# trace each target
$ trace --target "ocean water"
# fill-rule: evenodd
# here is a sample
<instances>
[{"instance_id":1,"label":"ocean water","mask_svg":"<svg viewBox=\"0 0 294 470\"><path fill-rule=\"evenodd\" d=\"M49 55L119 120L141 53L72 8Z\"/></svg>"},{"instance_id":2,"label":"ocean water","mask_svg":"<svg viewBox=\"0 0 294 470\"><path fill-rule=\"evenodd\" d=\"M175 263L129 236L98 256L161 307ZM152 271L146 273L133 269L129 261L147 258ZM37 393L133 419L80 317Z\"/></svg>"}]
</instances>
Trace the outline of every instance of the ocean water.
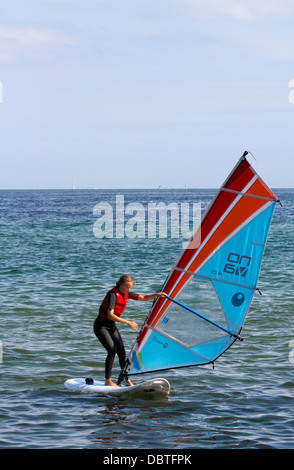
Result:
<instances>
[{"instance_id":1,"label":"ocean water","mask_svg":"<svg viewBox=\"0 0 294 470\"><path fill-rule=\"evenodd\" d=\"M293 239L294 217L294 189L279 189L275 191L283 204L276 207L269 235L258 286L263 295L256 293L242 330L243 342L237 342L212 366L164 371L157 374L168 379L172 385L169 398L148 400L89 395L66 390L63 385L66 378L82 376L103 378L105 353L93 333L92 327L100 301L122 273L130 273L136 282L135 291L143 294L155 292L160 287L179 253L183 240L169 236L165 238L95 237L93 230L98 219L96 204L104 203L108 218L104 224L111 228L111 212L106 209L111 207L115 213L116 195L123 195L125 205L132 203L146 205L150 202L196 202L204 208L215 194L216 190L165 190L54 190L0 191L0 245L1 249L0 306L0 329L1 351L0 360L0 449L169 449L175 451L185 449L294 449L294 335L293 326L294 260ZM129 301L125 316L141 325L150 307L147 303ZM122 325L120 329L128 352L137 336L131 328ZM148 374L132 378L136 382L154 376ZM118 374L118 364L116 360L113 375Z\"/></svg>"}]
</instances>

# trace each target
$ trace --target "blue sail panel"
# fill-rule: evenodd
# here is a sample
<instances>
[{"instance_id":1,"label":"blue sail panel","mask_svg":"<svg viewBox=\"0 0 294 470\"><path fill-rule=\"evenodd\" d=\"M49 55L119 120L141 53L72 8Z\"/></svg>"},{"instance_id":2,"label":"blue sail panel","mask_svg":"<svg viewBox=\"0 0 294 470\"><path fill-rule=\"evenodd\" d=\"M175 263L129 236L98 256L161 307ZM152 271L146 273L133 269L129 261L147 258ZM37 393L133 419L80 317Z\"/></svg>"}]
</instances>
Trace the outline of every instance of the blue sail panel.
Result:
<instances>
[{"instance_id":1,"label":"blue sail panel","mask_svg":"<svg viewBox=\"0 0 294 470\"><path fill-rule=\"evenodd\" d=\"M230 336L226 335L222 337L211 341L202 343L192 348L197 354L210 358L210 361L212 361L216 358L220 356L232 343L235 339Z\"/></svg>"},{"instance_id":2,"label":"blue sail panel","mask_svg":"<svg viewBox=\"0 0 294 470\"><path fill-rule=\"evenodd\" d=\"M256 285L264 248L269 226L274 208L274 204L269 202L269 206L251 220L220 247L201 268L198 273L200 275L218 279L227 282L234 283L255 288Z\"/></svg>"},{"instance_id":3,"label":"blue sail panel","mask_svg":"<svg viewBox=\"0 0 294 470\"><path fill-rule=\"evenodd\" d=\"M210 358L203 357L187 347L185 347L155 331L151 333L151 334L148 340L138 353L134 347L131 365L129 372L131 374L141 373L146 371L185 366L190 365L199 365L208 363Z\"/></svg>"},{"instance_id":4,"label":"blue sail panel","mask_svg":"<svg viewBox=\"0 0 294 470\"><path fill-rule=\"evenodd\" d=\"M254 293L254 289L236 285L234 284L229 284L219 281L212 281L213 286L217 294L219 299L226 318L227 324L228 329L234 333L238 333L242 326L247 312L253 297Z\"/></svg>"}]
</instances>

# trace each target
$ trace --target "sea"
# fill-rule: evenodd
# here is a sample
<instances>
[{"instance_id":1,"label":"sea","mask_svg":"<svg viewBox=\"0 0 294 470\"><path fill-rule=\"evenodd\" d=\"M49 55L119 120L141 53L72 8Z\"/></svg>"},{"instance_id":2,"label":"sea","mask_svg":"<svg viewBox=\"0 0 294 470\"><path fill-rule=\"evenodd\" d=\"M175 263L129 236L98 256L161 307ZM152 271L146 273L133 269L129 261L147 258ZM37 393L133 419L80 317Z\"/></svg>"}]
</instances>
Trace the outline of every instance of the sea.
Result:
<instances>
[{"instance_id":1,"label":"sea","mask_svg":"<svg viewBox=\"0 0 294 470\"><path fill-rule=\"evenodd\" d=\"M242 331L243 342L238 341L211 366L185 368L133 376L134 383L158 376L168 379L172 387L168 397L127 397L101 396L66 390L63 383L70 377L104 378L105 351L93 334L93 324L103 297L121 275L127 273L135 280L133 291L143 294L154 293L160 288L183 247L183 237L168 229L150 233L142 227L142 219L148 229L148 204L155 203L167 207L170 203L181 212L182 204L198 204L203 211L216 193L216 189L159 189L143 190L78 189L62 190L0 190L0 449L95 449L104 452L147 450L182 453L200 449L294 449L294 259L293 240L294 218L294 189L274 189L280 203L276 207L270 229L258 283L261 295L256 291ZM130 301L123 316L142 325L152 303ZM130 350L136 338L136 332L126 325L120 325L119 329L124 340L126 351ZM113 379L120 373L117 358L113 370Z\"/></svg>"}]
</instances>

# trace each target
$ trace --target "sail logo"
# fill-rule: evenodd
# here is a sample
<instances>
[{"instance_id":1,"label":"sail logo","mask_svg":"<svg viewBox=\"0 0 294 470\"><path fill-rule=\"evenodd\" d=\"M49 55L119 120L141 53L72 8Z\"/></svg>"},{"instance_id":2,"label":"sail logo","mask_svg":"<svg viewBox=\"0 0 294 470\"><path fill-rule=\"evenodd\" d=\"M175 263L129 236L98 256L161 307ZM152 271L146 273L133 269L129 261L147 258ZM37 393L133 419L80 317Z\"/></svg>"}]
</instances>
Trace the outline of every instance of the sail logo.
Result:
<instances>
[{"instance_id":1,"label":"sail logo","mask_svg":"<svg viewBox=\"0 0 294 470\"><path fill-rule=\"evenodd\" d=\"M152 338L153 340L154 341L162 345L164 347L162 348L166 348L168 347L168 343L164 343L157 338L158 337L154 337Z\"/></svg>"},{"instance_id":2,"label":"sail logo","mask_svg":"<svg viewBox=\"0 0 294 470\"><path fill-rule=\"evenodd\" d=\"M237 293L233 295L231 301L233 306L238 307L242 305L245 299L244 293L238 292Z\"/></svg>"},{"instance_id":3,"label":"sail logo","mask_svg":"<svg viewBox=\"0 0 294 470\"><path fill-rule=\"evenodd\" d=\"M226 261L227 261L224 268L224 272L230 274L232 274L238 276L245 277L247 274L250 263L252 258L244 255L241 255L237 253L233 253L231 252L228 256Z\"/></svg>"}]
</instances>

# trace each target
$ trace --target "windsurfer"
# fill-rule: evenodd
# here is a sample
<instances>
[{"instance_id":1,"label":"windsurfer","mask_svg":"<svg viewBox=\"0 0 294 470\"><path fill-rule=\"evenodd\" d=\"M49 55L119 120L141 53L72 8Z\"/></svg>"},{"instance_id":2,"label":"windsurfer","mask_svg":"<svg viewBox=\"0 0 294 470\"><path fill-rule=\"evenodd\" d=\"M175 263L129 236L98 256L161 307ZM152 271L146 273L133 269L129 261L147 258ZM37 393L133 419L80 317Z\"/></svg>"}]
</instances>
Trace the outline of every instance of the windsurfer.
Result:
<instances>
[{"instance_id":1,"label":"windsurfer","mask_svg":"<svg viewBox=\"0 0 294 470\"><path fill-rule=\"evenodd\" d=\"M116 352L118 354L119 362L122 370L126 362L126 354L122 338L116 326L116 322L127 324L135 330L139 327L135 322L121 318L121 316L127 304L128 299L140 301L147 301L152 300L157 297L164 297L165 293L161 292L145 295L132 293L133 279L128 275L122 275L115 287L108 291L100 306L98 315L94 323L94 332L96 336L108 353L106 358L105 367L105 385L117 386L111 379L111 372ZM127 378L127 385L133 385L131 381Z\"/></svg>"}]
</instances>

